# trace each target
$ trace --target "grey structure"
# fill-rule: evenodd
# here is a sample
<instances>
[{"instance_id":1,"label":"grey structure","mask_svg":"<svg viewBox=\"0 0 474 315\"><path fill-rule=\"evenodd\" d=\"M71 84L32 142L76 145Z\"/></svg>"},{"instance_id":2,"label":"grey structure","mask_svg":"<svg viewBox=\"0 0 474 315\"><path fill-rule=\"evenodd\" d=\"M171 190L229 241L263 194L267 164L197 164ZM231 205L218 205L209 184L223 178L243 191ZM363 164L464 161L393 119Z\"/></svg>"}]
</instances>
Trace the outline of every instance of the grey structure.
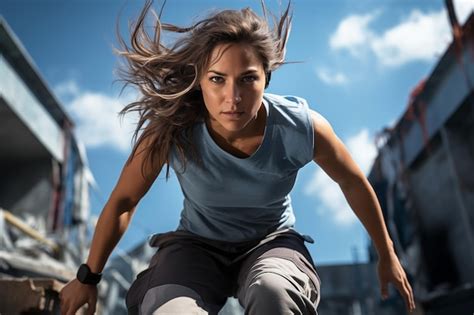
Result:
<instances>
[{"instance_id":1,"label":"grey structure","mask_svg":"<svg viewBox=\"0 0 474 315\"><path fill-rule=\"evenodd\" d=\"M369 176L381 203L386 221L397 252L411 279L420 308L427 314L471 314L474 309L474 84L474 15L472 14L462 28L463 37L449 46L428 78L420 83L413 91L407 110L392 129L386 129L380 136L380 146L378 155ZM377 256L372 246L371 257L374 262Z\"/></svg>"},{"instance_id":2,"label":"grey structure","mask_svg":"<svg viewBox=\"0 0 474 315\"><path fill-rule=\"evenodd\" d=\"M397 315L404 314L405 310L405 305L398 299L389 299L382 302L380 298L380 289L377 277L375 263L356 263L352 264L330 265L319 266L318 270L321 280L321 301L317 312L322 315Z\"/></svg>"},{"instance_id":3,"label":"grey structure","mask_svg":"<svg viewBox=\"0 0 474 315\"><path fill-rule=\"evenodd\" d=\"M8 279L24 277L45 277L51 280L67 281L74 277L78 264L84 260L88 245L87 236L87 225L89 217L89 187L95 183L88 166L84 147L73 133L74 124L50 89L29 55L4 19L0 15L0 280L3 288L8 288ZM14 305L0 298L0 313L4 312L3 307L14 313L21 313L21 305ZM49 311L58 312L56 305ZM44 308L29 311L45 311Z\"/></svg>"},{"instance_id":4,"label":"grey structure","mask_svg":"<svg viewBox=\"0 0 474 315\"><path fill-rule=\"evenodd\" d=\"M89 185L95 183L89 169L84 147L73 133L74 124L51 91L30 57L4 19L0 17L0 172L1 176L0 187L0 207L8 210L18 217L32 217L43 233L71 232L70 228L83 228L89 216Z\"/></svg>"}]
</instances>

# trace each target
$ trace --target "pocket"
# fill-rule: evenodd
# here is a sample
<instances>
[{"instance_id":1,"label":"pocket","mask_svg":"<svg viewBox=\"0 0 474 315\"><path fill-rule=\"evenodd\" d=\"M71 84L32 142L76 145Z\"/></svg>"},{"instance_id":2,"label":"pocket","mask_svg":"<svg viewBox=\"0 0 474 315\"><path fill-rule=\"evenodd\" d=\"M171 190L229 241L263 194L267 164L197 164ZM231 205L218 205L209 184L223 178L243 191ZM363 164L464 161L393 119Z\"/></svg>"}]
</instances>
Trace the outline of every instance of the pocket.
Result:
<instances>
[{"instance_id":1,"label":"pocket","mask_svg":"<svg viewBox=\"0 0 474 315\"><path fill-rule=\"evenodd\" d=\"M305 234L302 234L297 231L293 229L290 229L290 231L291 233L296 235L297 236L302 240L309 243L313 244L315 243L314 239L310 236Z\"/></svg>"}]
</instances>

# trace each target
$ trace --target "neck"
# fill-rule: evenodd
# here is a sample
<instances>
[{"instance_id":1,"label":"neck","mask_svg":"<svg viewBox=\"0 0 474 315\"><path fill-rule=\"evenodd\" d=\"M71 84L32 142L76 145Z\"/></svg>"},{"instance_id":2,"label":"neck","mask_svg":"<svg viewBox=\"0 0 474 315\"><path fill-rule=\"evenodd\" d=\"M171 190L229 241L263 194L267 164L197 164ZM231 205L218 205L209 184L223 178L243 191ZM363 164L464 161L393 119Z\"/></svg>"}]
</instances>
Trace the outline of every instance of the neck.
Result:
<instances>
[{"instance_id":1,"label":"neck","mask_svg":"<svg viewBox=\"0 0 474 315\"><path fill-rule=\"evenodd\" d=\"M233 143L246 140L248 138L263 134L265 127L265 109L263 103L257 113L254 119L251 120L246 127L242 130L233 132L231 131L225 130L222 126L215 124L209 116L206 117L206 124L208 128L212 135L220 138L228 143Z\"/></svg>"}]
</instances>

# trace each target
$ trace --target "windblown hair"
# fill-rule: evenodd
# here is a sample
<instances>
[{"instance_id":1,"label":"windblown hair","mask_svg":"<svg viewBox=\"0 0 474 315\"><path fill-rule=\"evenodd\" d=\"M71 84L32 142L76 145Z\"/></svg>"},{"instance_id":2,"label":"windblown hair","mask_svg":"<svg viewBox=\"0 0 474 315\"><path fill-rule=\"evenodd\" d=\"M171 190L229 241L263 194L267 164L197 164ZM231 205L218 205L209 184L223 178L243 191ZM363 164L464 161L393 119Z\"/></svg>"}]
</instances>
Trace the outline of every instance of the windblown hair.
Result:
<instances>
[{"instance_id":1,"label":"windblown hair","mask_svg":"<svg viewBox=\"0 0 474 315\"><path fill-rule=\"evenodd\" d=\"M169 178L170 155L173 145L184 168L188 158L201 162L192 139L194 123L205 119L207 112L198 82L209 66L211 53L216 45L222 43L243 43L251 45L261 60L268 79L270 73L285 63L285 48L290 33L292 16L289 2L286 9L278 18L270 13L273 21L273 28L270 27L264 2L261 2L264 18L260 17L249 8L238 10L224 10L216 12L188 27L181 27L160 22L162 9L159 16L151 9L155 18L153 39L145 30L144 22L153 1L147 0L135 25L130 25L131 39L131 47L128 47L120 35L117 27L117 38L123 50L114 49L116 53L126 58L126 68L118 68L119 80L125 82L122 91L129 84L135 85L141 93L140 99L127 105L118 114L123 117L126 113L136 111L139 115L139 120L133 135L133 151L126 163L130 162L141 142L147 139L145 162L142 165L142 176L147 159L151 159L151 165L167 166L166 179ZM163 31L179 34L174 44L166 46L162 41L161 36ZM143 131L137 141L138 132Z\"/></svg>"}]
</instances>

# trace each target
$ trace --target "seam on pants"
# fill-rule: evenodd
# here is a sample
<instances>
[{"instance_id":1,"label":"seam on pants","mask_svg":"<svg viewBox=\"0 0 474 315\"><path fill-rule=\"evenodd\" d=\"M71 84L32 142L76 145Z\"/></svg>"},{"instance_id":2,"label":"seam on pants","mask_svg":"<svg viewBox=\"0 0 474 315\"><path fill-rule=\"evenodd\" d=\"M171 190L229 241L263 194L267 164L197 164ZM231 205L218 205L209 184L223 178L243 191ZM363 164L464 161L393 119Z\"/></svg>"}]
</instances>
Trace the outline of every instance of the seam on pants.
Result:
<instances>
[{"instance_id":1,"label":"seam on pants","mask_svg":"<svg viewBox=\"0 0 474 315\"><path fill-rule=\"evenodd\" d=\"M254 279L261 275L268 273L274 274L278 275L288 281L297 291L306 296L310 298L307 294L309 286L311 286L312 281L308 275L304 272L292 261L288 259L277 257L266 257L262 259L257 259L254 265L254 268L260 263L265 260L269 260L273 262L267 266L269 267L261 269L263 270L254 271L255 274L250 274L253 273L249 270L244 281L240 290L245 290L245 294L243 294L243 300L246 305L247 303L247 291L250 287ZM293 279L292 275L297 278L303 281L303 285L299 284L295 279ZM300 279L303 275L304 279ZM298 272L299 274L294 273ZM289 271L289 275L287 274Z\"/></svg>"},{"instance_id":2,"label":"seam on pants","mask_svg":"<svg viewBox=\"0 0 474 315\"><path fill-rule=\"evenodd\" d=\"M270 270L267 272L277 274L288 280L297 290L302 291L299 289L302 289L304 294L305 293L308 286L312 282L309 276L303 271L292 261L288 259L277 257L273 257L270 259L280 261L285 267L286 268L290 268L294 270L291 270L290 275L288 275L285 273L282 274L275 271ZM299 282L292 278L294 276L299 279L303 280L304 285L303 286L298 283ZM295 271L297 271L301 274L295 274ZM302 276L304 279L299 278ZM289 269L285 269L286 272Z\"/></svg>"},{"instance_id":3,"label":"seam on pants","mask_svg":"<svg viewBox=\"0 0 474 315\"><path fill-rule=\"evenodd\" d=\"M304 258L304 257L299 256L295 251L294 256L294 258L301 262L307 267L309 267L307 269L303 270L301 266L294 262L294 265L301 271L306 274L309 279L308 288L309 292L314 291L316 295L316 299L314 302L316 307L319 305L321 297L321 282L319 274L317 272L315 267L310 265ZM305 273L308 272L313 272L316 279L314 279L309 275Z\"/></svg>"}]
</instances>

